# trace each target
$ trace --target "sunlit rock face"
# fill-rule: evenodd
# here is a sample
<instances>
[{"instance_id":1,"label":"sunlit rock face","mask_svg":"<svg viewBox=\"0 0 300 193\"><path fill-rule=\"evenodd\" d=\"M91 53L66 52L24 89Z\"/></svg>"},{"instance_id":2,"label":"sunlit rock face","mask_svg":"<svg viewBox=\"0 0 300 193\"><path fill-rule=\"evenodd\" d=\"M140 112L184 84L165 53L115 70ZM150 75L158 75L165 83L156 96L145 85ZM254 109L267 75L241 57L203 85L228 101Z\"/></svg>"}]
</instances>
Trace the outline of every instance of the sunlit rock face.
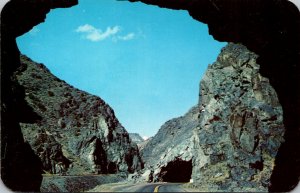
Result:
<instances>
[{"instance_id":1,"label":"sunlit rock face","mask_svg":"<svg viewBox=\"0 0 300 193\"><path fill-rule=\"evenodd\" d=\"M275 91L270 84L268 79L259 74L259 64L256 63L257 55L249 51L244 45L229 43L221 52L216 62L209 66L200 84L201 94L201 98L199 102L201 110L199 129L197 131L199 137L197 140L205 156L198 156L194 158L194 164L193 177L194 181L199 182L200 186L208 189L234 191L267 191L270 184L270 179L274 164L275 157L280 146L283 141L284 130L282 112L282 108L279 102Z\"/></svg>"},{"instance_id":2,"label":"sunlit rock face","mask_svg":"<svg viewBox=\"0 0 300 193\"><path fill-rule=\"evenodd\" d=\"M274 162L278 149L283 141L284 130L281 106L278 101L277 95L267 79L259 74L259 65L256 61L257 55L249 51L244 45L229 43L221 52L216 62L209 66L200 84L200 94L199 105L195 106L184 116L170 120L164 124L156 135L148 143L142 151L142 156L149 171L153 170L153 180L165 181L168 174L167 168L173 171L172 166L177 167L175 163L192 161L192 174L190 178L201 190L210 191L267 191L270 184L270 177L274 166Z\"/></svg>"},{"instance_id":3,"label":"sunlit rock face","mask_svg":"<svg viewBox=\"0 0 300 193\"><path fill-rule=\"evenodd\" d=\"M193 154L193 139L192 141L193 131L199 124L198 122L199 110L198 106L195 106L187 113L184 116L172 119L163 124L157 134L151 139L149 141L141 151L142 158L145 162L147 168L155 167L154 169L165 167L168 163L173 160L177 157L185 161L191 161ZM160 171L156 170L155 175Z\"/></svg>"},{"instance_id":4,"label":"sunlit rock face","mask_svg":"<svg viewBox=\"0 0 300 193\"><path fill-rule=\"evenodd\" d=\"M172 119L163 124L156 135L148 139L144 145L140 149L142 158L145 164L145 169L139 174L135 176L130 176L129 179L133 179L139 181L158 181L187 182L190 180L192 171L192 160L195 153L195 139L198 135L195 131L199 125L199 106L197 105L189 110L184 116Z\"/></svg>"},{"instance_id":5,"label":"sunlit rock face","mask_svg":"<svg viewBox=\"0 0 300 193\"><path fill-rule=\"evenodd\" d=\"M24 138L31 146L35 152L41 159L44 171L54 174L69 174L73 175L94 174L119 173L120 172L131 173L141 169L142 165L137 145L132 143L127 132L122 126L114 115L114 111L100 98L74 88L61 80L52 75L44 65L35 63L25 56L21 56L21 65L16 74L17 79L20 85L24 87L25 93L25 100L29 105L41 118L39 121L31 123L21 123L21 127Z\"/></svg>"}]
</instances>

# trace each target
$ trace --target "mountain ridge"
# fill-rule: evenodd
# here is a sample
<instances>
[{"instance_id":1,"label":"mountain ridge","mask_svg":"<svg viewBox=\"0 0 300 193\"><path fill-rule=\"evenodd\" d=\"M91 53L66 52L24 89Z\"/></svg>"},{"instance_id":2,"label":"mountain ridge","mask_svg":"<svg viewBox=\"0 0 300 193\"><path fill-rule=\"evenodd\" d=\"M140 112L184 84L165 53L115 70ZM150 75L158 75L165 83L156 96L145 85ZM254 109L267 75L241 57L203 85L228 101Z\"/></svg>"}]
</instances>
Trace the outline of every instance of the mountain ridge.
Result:
<instances>
[{"instance_id":1,"label":"mountain ridge","mask_svg":"<svg viewBox=\"0 0 300 193\"><path fill-rule=\"evenodd\" d=\"M21 65L16 73L17 81L24 87L25 93L25 99L29 105L41 119L37 120L32 123L21 123L21 128L25 139L32 147L43 163L43 170L48 173L70 175L117 173L120 172L131 173L142 168L142 163L137 146L131 143L128 133L115 116L114 111L101 98L75 88L51 74L49 70L42 64L37 64L27 57L21 54Z\"/></svg>"}]
</instances>

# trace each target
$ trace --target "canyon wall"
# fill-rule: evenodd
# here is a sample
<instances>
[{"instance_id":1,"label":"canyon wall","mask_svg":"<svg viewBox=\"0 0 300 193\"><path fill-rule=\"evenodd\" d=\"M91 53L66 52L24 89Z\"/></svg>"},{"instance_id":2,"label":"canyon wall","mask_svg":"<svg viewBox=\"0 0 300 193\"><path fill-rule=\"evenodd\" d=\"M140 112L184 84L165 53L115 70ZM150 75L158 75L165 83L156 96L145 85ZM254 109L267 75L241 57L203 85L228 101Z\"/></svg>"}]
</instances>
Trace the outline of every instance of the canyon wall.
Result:
<instances>
[{"instance_id":1,"label":"canyon wall","mask_svg":"<svg viewBox=\"0 0 300 193\"><path fill-rule=\"evenodd\" d=\"M153 179L159 181L172 181L179 182L192 180L194 185L201 190L209 192L216 191L267 191L271 184L270 179L273 170L278 149L283 141L284 129L282 108L279 102L275 91L270 84L268 79L259 74L259 65L256 61L258 56L240 44L229 43L221 52L216 62L209 66L200 83L200 95L199 104L191 109L186 115L166 122L155 136L150 140L141 153L146 164L146 168L153 171ZM186 175L186 170L190 170L190 175ZM181 175L180 167L184 168ZM184 179L185 175L189 178ZM177 178L171 177L177 175Z\"/></svg>"},{"instance_id":2,"label":"canyon wall","mask_svg":"<svg viewBox=\"0 0 300 193\"><path fill-rule=\"evenodd\" d=\"M143 168L137 145L131 142L129 135L125 129L119 122L114 113L113 109L100 98L75 88L54 76L43 64L38 64L22 54L21 59L21 64L15 74L19 84L24 88L25 94L25 100L29 106L40 118L32 123L21 123L21 129L25 139L33 149L36 155L38 155L42 163L42 168L45 172L53 174L76 175L119 173L132 173Z\"/></svg>"},{"instance_id":3,"label":"canyon wall","mask_svg":"<svg viewBox=\"0 0 300 193\"><path fill-rule=\"evenodd\" d=\"M210 34L218 41L241 43L246 46L249 50L254 52L259 56L257 61L260 65L260 72L263 76L267 77L277 93L281 105L283 109L284 123L286 131L284 136L285 140L280 149L276 159L276 165L272 175L272 184L269 191L288 191L294 188L299 182L300 170L300 153L298 149L300 145L300 82L299 78L300 66L300 13L297 7L292 3L287 0L253 0L249 1L239 0L228 0L224 1L218 0L148 0L129 0L135 2L139 1L151 5L156 5L163 8L168 8L178 10L187 10L193 18L208 25Z\"/></svg>"}]
</instances>

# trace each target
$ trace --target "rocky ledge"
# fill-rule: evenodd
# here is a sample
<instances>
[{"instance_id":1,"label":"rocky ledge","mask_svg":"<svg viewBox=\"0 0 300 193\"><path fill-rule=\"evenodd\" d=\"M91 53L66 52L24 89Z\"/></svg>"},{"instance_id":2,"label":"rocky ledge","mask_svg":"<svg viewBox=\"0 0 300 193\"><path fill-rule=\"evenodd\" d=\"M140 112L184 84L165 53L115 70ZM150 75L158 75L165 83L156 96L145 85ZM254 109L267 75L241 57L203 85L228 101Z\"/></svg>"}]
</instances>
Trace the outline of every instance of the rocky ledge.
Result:
<instances>
[{"instance_id":1,"label":"rocky ledge","mask_svg":"<svg viewBox=\"0 0 300 193\"><path fill-rule=\"evenodd\" d=\"M123 172L130 173L140 170L143 166L136 143L132 143L127 132L115 116L114 111L100 98L74 88L65 82L52 75L46 67L42 64L37 64L27 57L21 54L21 65L15 75L20 85L24 87L25 93L25 100L37 115L37 118L31 123L20 123L24 138L30 145L42 162L42 166L44 173L67 175L102 174Z\"/></svg>"},{"instance_id":2,"label":"rocky ledge","mask_svg":"<svg viewBox=\"0 0 300 193\"><path fill-rule=\"evenodd\" d=\"M221 52L216 62L209 66L200 84L200 95L199 104L191 109L186 115L166 122L152 140L150 140L141 153L144 160L146 168L142 176L148 180L161 181L192 181L194 185L204 191L267 191L270 184L270 179L274 166L275 157L280 146L283 141L284 130L281 106L278 101L276 92L270 84L267 78L262 77L259 73L259 64L255 63L258 56L240 44L229 43Z\"/></svg>"}]
</instances>

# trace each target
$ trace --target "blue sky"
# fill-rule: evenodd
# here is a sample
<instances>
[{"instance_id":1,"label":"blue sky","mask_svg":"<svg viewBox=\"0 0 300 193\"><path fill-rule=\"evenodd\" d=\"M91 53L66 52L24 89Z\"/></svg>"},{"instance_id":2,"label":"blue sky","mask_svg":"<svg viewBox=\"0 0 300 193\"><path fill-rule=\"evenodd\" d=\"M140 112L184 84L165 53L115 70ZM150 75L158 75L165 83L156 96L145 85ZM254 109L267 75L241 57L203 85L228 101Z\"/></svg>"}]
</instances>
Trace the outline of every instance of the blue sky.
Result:
<instances>
[{"instance_id":1,"label":"blue sky","mask_svg":"<svg viewBox=\"0 0 300 193\"><path fill-rule=\"evenodd\" d=\"M186 11L178 11L160 8L139 3L132 3L124 1L104 0L81 0L77 6L67 9L54 9L47 15L46 22L34 27L31 31L17 39L20 51L34 60L45 64L53 74L80 89L101 97L113 108L118 119L129 132L136 132L144 136L153 136L164 122L172 118L180 116L187 112L198 101L199 87L200 80L208 65L214 62L221 49L226 44L215 41L208 33L208 26L192 19Z\"/></svg>"}]
</instances>

